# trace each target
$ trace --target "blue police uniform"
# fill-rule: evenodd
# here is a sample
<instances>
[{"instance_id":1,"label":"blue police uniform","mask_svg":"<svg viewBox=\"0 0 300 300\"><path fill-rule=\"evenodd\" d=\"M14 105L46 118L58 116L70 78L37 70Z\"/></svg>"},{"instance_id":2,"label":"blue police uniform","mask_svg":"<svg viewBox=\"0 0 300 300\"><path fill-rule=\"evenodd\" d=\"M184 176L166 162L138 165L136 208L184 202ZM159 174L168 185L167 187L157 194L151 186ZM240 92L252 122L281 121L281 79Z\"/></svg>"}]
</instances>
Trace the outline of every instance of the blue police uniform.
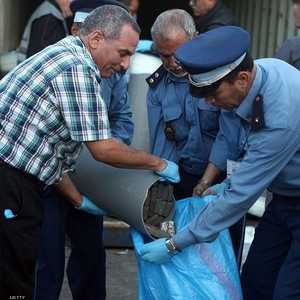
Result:
<instances>
[{"instance_id":1,"label":"blue police uniform","mask_svg":"<svg viewBox=\"0 0 300 300\"><path fill-rule=\"evenodd\" d=\"M219 129L219 120L220 110L212 106L205 103L203 99L197 99L191 96L189 89L189 84L187 78L178 78L169 72L168 73L162 65L158 70L147 79L150 88L147 95L147 105L151 152L156 155L178 163L180 168L181 182L174 185L174 192L176 199L180 199L188 197L192 195L193 188L202 176L207 166L211 148Z\"/></svg>"},{"instance_id":2,"label":"blue police uniform","mask_svg":"<svg viewBox=\"0 0 300 300\"><path fill-rule=\"evenodd\" d=\"M254 80L247 95L234 112L241 122L243 134L240 135L239 143L246 153L238 169L226 182L226 187L216 200L210 203L186 228L175 235L174 242L180 249L192 244L211 240L222 230L228 227L245 214L264 190L268 187L273 193L273 198L256 230L255 237L242 272L242 282L245 299L255 300L282 299L300 299L300 179L299 175L300 165L300 103L299 99L300 87L300 74L298 70L284 62L276 59L263 59L255 61L256 71ZM200 73L200 84L221 74L221 79L228 70L222 67L234 61L249 48L249 35L241 29L236 27L225 27L210 32L198 39L187 43L175 54L185 67L191 63L192 74ZM189 50L195 53L202 53L199 48L208 55L203 59L200 55L193 56ZM217 41L219 47L215 48L208 42L212 40Z\"/></svg>"},{"instance_id":3,"label":"blue police uniform","mask_svg":"<svg viewBox=\"0 0 300 300\"><path fill-rule=\"evenodd\" d=\"M71 246L71 252L67 268L67 274L70 287L72 294L74 300L79 299L91 300L98 299L105 299L106 294L105 283L105 253L102 241L102 231L103 221L102 217L92 215L74 208L70 203L63 199L52 189L48 187L43 196L45 215L42 230L42 235L41 248L38 260L37 268L35 294L35 299L43 300L58 299L63 282L65 261L65 233L70 238ZM101 84L102 96L107 106L112 136L130 145L133 135L134 125L131 118L132 114L130 110L127 88L127 81L125 75L115 74L111 77L102 79Z\"/></svg>"}]
</instances>

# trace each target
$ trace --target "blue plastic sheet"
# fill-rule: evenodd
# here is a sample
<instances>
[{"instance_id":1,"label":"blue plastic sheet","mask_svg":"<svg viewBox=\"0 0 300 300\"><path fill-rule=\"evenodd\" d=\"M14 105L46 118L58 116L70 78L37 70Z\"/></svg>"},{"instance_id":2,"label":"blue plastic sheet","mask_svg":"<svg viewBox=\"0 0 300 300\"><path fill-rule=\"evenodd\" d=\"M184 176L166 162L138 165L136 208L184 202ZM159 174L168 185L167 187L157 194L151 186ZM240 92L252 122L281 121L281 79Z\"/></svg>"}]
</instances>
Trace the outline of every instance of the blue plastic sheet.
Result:
<instances>
[{"instance_id":1,"label":"blue plastic sheet","mask_svg":"<svg viewBox=\"0 0 300 300\"><path fill-rule=\"evenodd\" d=\"M206 300L238 300L242 299L242 295L238 271L230 237L228 230L223 230L213 242L196 244L188 247L178 254L173 256L170 262L161 265L150 263L141 259L141 257L137 254L142 244L150 242L149 238L143 236L137 232L132 232L133 243L136 250L136 255L138 266L139 296L139 300L181 300L185 299ZM176 210L174 218L177 231L184 227L203 209L207 202L212 200L215 196L207 196L200 199L198 197L181 200L176 203Z\"/></svg>"}]
</instances>

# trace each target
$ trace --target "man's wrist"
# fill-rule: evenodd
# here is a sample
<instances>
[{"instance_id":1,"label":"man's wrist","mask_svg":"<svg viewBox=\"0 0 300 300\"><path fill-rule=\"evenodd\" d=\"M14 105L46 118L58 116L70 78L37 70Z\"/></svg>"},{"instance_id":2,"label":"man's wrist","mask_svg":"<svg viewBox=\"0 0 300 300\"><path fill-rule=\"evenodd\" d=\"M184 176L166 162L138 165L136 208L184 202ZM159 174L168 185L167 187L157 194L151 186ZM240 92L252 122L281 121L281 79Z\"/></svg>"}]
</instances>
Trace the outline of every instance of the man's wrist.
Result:
<instances>
[{"instance_id":1,"label":"man's wrist","mask_svg":"<svg viewBox=\"0 0 300 300\"><path fill-rule=\"evenodd\" d=\"M171 239L167 239L165 243L169 254L176 254L177 252L181 252L181 250L177 248L173 240Z\"/></svg>"},{"instance_id":2,"label":"man's wrist","mask_svg":"<svg viewBox=\"0 0 300 300\"><path fill-rule=\"evenodd\" d=\"M201 179L200 179L198 183L207 187L208 188L211 184L212 183L208 180L204 178L203 178Z\"/></svg>"},{"instance_id":3,"label":"man's wrist","mask_svg":"<svg viewBox=\"0 0 300 300\"><path fill-rule=\"evenodd\" d=\"M80 208L84 200L84 196L80 196L82 197L79 197L75 199L72 199L74 200L70 202L74 205L75 208Z\"/></svg>"}]
</instances>

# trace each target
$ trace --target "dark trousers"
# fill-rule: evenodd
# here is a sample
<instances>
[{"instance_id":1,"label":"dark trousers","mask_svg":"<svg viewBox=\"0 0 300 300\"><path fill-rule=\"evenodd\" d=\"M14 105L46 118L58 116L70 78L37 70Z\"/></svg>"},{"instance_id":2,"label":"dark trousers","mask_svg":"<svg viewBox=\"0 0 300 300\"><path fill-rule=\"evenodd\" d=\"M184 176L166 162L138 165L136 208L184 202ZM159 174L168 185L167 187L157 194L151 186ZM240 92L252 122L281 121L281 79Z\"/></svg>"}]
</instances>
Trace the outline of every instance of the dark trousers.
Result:
<instances>
[{"instance_id":1,"label":"dark trousers","mask_svg":"<svg viewBox=\"0 0 300 300\"><path fill-rule=\"evenodd\" d=\"M203 174L199 175L195 175L188 173L181 167L179 167L179 171L181 180L179 183L174 184L174 196L176 200L178 200L186 198L191 197L193 192L193 188L197 185L198 181L202 178ZM230 233L234 251L237 260L238 268L240 268L242 259L242 252L244 243L245 225L245 217L242 217L240 220L229 228ZM226 177L222 176L215 184L222 182Z\"/></svg>"},{"instance_id":2,"label":"dark trousers","mask_svg":"<svg viewBox=\"0 0 300 300\"><path fill-rule=\"evenodd\" d=\"M71 246L71 253L67 267L67 275L72 295L74 300L97 300L105 299L105 252L102 241L102 227L103 221L102 217L94 216L76 209L65 200L60 198L52 189L48 189L43 196L45 211L44 223L42 229L42 239L37 268L35 296L35 300L54 300L58 299L63 282L65 259L65 233L70 238Z\"/></svg>"},{"instance_id":3,"label":"dark trousers","mask_svg":"<svg viewBox=\"0 0 300 300\"><path fill-rule=\"evenodd\" d=\"M32 299L34 284L34 273L39 244L40 232L43 216L43 210L40 199L42 187L42 184L32 176L0 162L0 260L0 300L13 299L22 299L27 300ZM4 209L9 209L17 216L9 220L4 217Z\"/></svg>"},{"instance_id":4,"label":"dark trousers","mask_svg":"<svg viewBox=\"0 0 300 300\"><path fill-rule=\"evenodd\" d=\"M300 299L300 198L291 198L274 194L273 199L267 207L265 212L255 232L255 236L242 272L242 286L245 300L277 300Z\"/></svg>"}]
</instances>

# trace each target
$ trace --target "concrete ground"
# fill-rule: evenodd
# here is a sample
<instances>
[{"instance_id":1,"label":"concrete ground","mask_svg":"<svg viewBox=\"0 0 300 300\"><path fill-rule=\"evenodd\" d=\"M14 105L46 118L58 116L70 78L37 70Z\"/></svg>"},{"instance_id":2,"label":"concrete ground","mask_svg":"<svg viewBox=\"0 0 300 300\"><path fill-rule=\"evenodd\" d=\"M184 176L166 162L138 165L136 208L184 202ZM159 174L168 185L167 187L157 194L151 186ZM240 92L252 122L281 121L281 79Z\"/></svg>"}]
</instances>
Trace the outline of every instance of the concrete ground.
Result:
<instances>
[{"instance_id":1,"label":"concrete ground","mask_svg":"<svg viewBox=\"0 0 300 300\"><path fill-rule=\"evenodd\" d=\"M107 300L138 300L137 281L137 265L136 265L134 252L132 248L107 248L106 252L107 258L107 263L106 267L107 273ZM258 220L253 218L247 221L244 249L243 254L243 263L245 260L254 235L254 229L258 222ZM59 300L72 300L72 298L66 278L65 279L60 298ZM68 247L66 247L66 262L69 256L70 252Z\"/></svg>"},{"instance_id":2,"label":"concrete ground","mask_svg":"<svg viewBox=\"0 0 300 300\"><path fill-rule=\"evenodd\" d=\"M107 261L106 265L107 277L106 284L107 282L107 300L137 300L137 268L133 249L106 249L106 257ZM67 281L65 276L64 284L62 290L61 295L59 300L72 300L72 298ZM70 250L66 246L66 258L70 257L69 256Z\"/></svg>"}]
</instances>

